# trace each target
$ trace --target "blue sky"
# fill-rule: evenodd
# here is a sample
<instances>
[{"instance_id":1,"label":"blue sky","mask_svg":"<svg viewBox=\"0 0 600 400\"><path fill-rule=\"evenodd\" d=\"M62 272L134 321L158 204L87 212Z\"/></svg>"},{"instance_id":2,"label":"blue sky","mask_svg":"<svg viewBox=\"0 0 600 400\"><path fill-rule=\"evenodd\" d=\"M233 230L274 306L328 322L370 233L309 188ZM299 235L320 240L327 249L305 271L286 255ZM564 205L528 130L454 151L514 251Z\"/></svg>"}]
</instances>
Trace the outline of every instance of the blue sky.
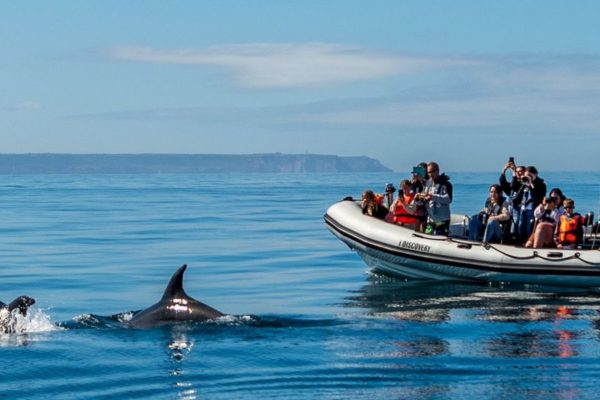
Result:
<instances>
[{"instance_id":1,"label":"blue sky","mask_svg":"<svg viewBox=\"0 0 600 400\"><path fill-rule=\"evenodd\" d=\"M438 160L444 170L498 170L509 156L546 170L599 170L600 133L600 1L330 1L41 1L0 3L0 142L4 153L52 152L73 153L309 153L371 156L400 172L422 160Z\"/></svg>"}]
</instances>

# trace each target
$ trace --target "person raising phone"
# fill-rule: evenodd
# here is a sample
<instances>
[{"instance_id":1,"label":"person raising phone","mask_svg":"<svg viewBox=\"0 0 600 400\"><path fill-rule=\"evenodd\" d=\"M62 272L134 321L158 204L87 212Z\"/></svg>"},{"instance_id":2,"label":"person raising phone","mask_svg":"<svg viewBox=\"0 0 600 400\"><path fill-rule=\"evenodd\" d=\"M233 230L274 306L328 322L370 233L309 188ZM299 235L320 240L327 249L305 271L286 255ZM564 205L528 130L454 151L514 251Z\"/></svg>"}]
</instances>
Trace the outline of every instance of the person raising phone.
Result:
<instances>
[{"instance_id":1,"label":"person raising phone","mask_svg":"<svg viewBox=\"0 0 600 400\"><path fill-rule=\"evenodd\" d=\"M510 157L508 161L505 165L499 178L499 184L504 194L506 194L508 202L508 210L512 220L512 224L510 228L510 235L507 235L504 239L504 243L517 243L517 238L516 227L519 226L520 214L520 204L515 203L515 199L523 184L522 179L526 169L526 166L517 166L515 163L514 157ZM506 175L507 170L512 170L512 179L509 183Z\"/></svg>"}]
</instances>

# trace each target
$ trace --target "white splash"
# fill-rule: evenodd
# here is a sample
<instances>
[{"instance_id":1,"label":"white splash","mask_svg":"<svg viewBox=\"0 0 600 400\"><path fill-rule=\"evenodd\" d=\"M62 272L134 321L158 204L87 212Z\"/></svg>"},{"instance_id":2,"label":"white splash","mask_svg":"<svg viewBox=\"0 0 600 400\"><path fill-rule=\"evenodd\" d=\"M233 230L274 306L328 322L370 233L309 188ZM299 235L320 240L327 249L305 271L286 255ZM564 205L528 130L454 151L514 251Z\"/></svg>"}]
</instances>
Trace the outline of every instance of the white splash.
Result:
<instances>
[{"instance_id":1,"label":"white splash","mask_svg":"<svg viewBox=\"0 0 600 400\"><path fill-rule=\"evenodd\" d=\"M36 333L43 333L55 331L64 330L64 328L59 327L52 322L49 315L43 309L29 309L26 316L21 315L16 309L11 312L2 312L0 319L0 347L16 345L25 345L36 340L35 336L29 335Z\"/></svg>"},{"instance_id":2,"label":"white splash","mask_svg":"<svg viewBox=\"0 0 600 400\"><path fill-rule=\"evenodd\" d=\"M211 321L218 325L225 325L234 326L243 325L255 321L252 317L248 315L242 315L238 316L232 315L226 315L216 318Z\"/></svg>"},{"instance_id":3,"label":"white splash","mask_svg":"<svg viewBox=\"0 0 600 400\"><path fill-rule=\"evenodd\" d=\"M129 312L121 314L118 318L119 322L125 323L130 321L132 318L134 314L134 312Z\"/></svg>"},{"instance_id":4,"label":"white splash","mask_svg":"<svg viewBox=\"0 0 600 400\"><path fill-rule=\"evenodd\" d=\"M41 309L29 309L27 315L23 316L17 313L16 317L17 319L17 332L25 333L48 332L62 330L65 328L59 327L52 322L50 315L46 313Z\"/></svg>"}]
</instances>

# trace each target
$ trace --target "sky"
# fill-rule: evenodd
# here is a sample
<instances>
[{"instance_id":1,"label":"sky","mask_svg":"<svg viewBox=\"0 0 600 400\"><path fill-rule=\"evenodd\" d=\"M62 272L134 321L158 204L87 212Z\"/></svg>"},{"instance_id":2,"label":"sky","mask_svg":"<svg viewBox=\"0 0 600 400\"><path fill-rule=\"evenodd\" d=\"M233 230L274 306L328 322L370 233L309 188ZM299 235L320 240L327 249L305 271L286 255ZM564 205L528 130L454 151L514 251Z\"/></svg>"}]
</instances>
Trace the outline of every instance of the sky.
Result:
<instances>
[{"instance_id":1,"label":"sky","mask_svg":"<svg viewBox=\"0 0 600 400\"><path fill-rule=\"evenodd\" d=\"M396 171L407 171L419 161L437 160L445 171L499 171L510 155L520 164L535 165L541 170L600 170L600 2L539 0L465 1L403 0L201 1L0 1L0 153L204 153L233 154L263 153L330 154L373 157Z\"/></svg>"}]
</instances>

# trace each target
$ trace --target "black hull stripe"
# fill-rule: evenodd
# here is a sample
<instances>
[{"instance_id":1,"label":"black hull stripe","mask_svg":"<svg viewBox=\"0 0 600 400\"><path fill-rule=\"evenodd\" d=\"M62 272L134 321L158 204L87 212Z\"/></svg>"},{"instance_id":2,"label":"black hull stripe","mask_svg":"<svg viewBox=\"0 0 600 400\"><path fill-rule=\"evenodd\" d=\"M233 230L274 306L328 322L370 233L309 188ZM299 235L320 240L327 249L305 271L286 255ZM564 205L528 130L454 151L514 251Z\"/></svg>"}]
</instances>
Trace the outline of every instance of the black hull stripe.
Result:
<instances>
[{"instance_id":1,"label":"black hull stripe","mask_svg":"<svg viewBox=\"0 0 600 400\"><path fill-rule=\"evenodd\" d=\"M533 274L542 275L581 276L600 277L600 269L594 267L590 268L570 266L564 267L553 265L535 266L520 264L515 264L511 266L495 262L491 262L486 264L466 263L463 258L448 258L428 257L418 253L404 250L398 247L394 247L366 237L352 230L345 227L326 214L324 217L325 223L332 229L344 236L364 245L369 248L383 252L392 255L419 261L490 272L496 272L529 275Z\"/></svg>"}]
</instances>

